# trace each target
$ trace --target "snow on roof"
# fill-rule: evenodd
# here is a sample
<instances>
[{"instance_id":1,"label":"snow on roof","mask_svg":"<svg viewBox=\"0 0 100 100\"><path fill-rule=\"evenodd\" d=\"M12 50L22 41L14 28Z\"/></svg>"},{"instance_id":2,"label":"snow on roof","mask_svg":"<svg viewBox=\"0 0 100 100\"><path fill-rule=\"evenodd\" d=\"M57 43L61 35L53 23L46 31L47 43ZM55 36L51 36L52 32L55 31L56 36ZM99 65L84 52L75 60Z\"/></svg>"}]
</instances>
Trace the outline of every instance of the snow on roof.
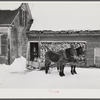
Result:
<instances>
[{"instance_id":1,"label":"snow on roof","mask_svg":"<svg viewBox=\"0 0 100 100\"><path fill-rule=\"evenodd\" d=\"M12 10L14 11L8 10L0 10L0 24L11 24L11 23L15 17L18 12L18 8L17 10Z\"/></svg>"},{"instance_id":2,"label":"snow on roof","mask_svg":"<svg viewBox=\"0 0 100 100\"><path fill-rule=\"evenodd\" d=\"M63 30L59 31L45 30L32 30L28 32L27 31L28 36L32 36L36 35L34 36L42 35L40 36L44 35L45 37L45 34L48 34L48 36L54 36L58 35L61 36L59 35L66 36L89 36L100 35L100 30L82 30L78 31L74 30Z\"/></svg>"},{"instance_id":3,"label":"snow on roof","mask_svg":"<svg viewBox=\"0 0 100 100\"><path fill-rule=\"evenodd\" d=\"M14 10L18 8L20 8L18 7L22 4L20 3L0 3L0 10Z\"/></svg>"},{"instance_id":4,"label":"snow on roof","mask_svg":"<svg viewBox=\"0 0 100 100\"><path fill-rule=\"evenodd\" d=\"M18 9L21 5L21 3L0 3L0 24L11 24L11 23L15 17L18 12Z\"/></svg>"},{"instance_id":5,"label":"snow on roof","mask_svg":"<svg viewBox=\"0 0 100 100\"><path fill-rule=\"evenodd\" d=\"M26 70L26 59L23 57L19 57L21 58L16 58L12 64L11 65L1 64L0 65L0 72L1 72L0 75L1 75L1 73L2 73L9 72L17 72L15 71L19 72L23 71L22 72Z\"/></svg>"}]
</instances>

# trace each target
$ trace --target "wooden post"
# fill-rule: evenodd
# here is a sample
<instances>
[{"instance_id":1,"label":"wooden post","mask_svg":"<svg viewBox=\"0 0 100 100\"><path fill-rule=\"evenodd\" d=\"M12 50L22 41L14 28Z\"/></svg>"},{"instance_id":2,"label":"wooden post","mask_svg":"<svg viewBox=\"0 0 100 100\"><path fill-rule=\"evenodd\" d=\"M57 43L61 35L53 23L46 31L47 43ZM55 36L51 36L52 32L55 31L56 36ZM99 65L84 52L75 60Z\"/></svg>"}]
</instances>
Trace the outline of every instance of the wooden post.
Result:
<instances>
[{"instance_id":1,"label":"wooden post","mask_svg":"<svg viewBox=\"0 0 100 100\"><path fill-rule=\"evenodd\" d=\"M30 42L28 42L27 46L27 50L26 54L27 52L26 57L26 66L29 66L30 58Z\"/></svg>"},{"instance_id":2,"label":"wooden post","mask_svg":"<svg viewBox=\"0 0 100 100\"><path fill-rule=\"evenodd\" d=\"M39 42L38 47L38 51L39 63L38 61L39 65L39 69L40 67L40 31L39 33Z\"/></svg>"},{"instance_id":3,"label":"wooden post","mask_svg":"<svg viewBox=\"0 0 100 100\"><path fill-rule=\"evenodd\" d=\"M8 38L8 65L10 65L10 40Z\"/></svg>"},{"instance_id":4,"label":"wooden post","mask_svg":"<svg viewBox=\"0 0 100 100\"><path fill-rule=\"evenodd\" d=\"M8 63L10 66L11 62L11 27L8 27Z\"/></svg>"},{"instance_id":5,"label":"wooden post","mask_svg":"<svg viewBox=\"0 0 100 100\"><path fill-rule=\"evenodd\" d=\"M87 44L86 42L85 49L85 67L87 67Z\"/></svg>"}]
</instances>

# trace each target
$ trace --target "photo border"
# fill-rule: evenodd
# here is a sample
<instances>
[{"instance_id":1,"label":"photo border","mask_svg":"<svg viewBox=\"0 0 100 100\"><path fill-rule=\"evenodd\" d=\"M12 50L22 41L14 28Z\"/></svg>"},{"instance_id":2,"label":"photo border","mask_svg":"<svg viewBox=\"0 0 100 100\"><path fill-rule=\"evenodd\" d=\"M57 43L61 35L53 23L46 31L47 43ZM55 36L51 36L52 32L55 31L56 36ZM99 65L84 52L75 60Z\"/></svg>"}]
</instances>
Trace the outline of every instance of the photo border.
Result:
<instances>
[{"instance_id":1,"label":"photo border","mask_svg":"<svg viewBox=\"0 0 100 100\"><path fill-rule=\"evenodd\" d=\"M19 99L23 100L21 99L26 100L45 100L43 99L50 100L99 100L100 98L100 90L98 89L92 89L92 90L90 89L89 91L85 89L81 90L82 89L77 89L79 91L76 91L76 89L71 89L67 89L67 91L65 91L62 89L59 91L59 89L43 89L42 91L39 89L34 89L34 92L33 89L22 89L24 90L16 89L0 89L0 100L21 100ZM76 1L81 2L97 2L97 1L100 2L100 0L95 0L95 1L93 0L0 0L0 2L45 2L43 1L48 2L48 1L51 2L70 2L68 1L73 2L78 2ZM57 90L58 91L60 92L58 93L56 93Z\"/></svg>"}]
</instances>

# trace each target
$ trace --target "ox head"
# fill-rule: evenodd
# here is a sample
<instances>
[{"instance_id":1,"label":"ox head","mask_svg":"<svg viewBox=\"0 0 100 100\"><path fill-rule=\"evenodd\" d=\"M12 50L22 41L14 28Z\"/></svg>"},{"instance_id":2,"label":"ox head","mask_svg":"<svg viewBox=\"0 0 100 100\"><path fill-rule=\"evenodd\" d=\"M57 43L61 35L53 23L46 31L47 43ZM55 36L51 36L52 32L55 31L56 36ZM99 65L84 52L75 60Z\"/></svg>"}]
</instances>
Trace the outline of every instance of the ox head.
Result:
<instances>
[{"instance_id":1,"label":"ox head","mask_svg":"<svg viewBox=\"0 0 100 100\"><path fill-rule=\"evenodd\" d=\"M80 61L84 61L85 59L85 51L81 45L80 47L76 48L77 56L77 60Z\"/></svg>"},{"instance_id":2,"label":"ox head","mask_svg":"<svg viewBox=\"0 0 100 100\"><path fill-rule=\"evenodd\" d=\"M80 56L84 55L85 52L84 51L82 46L81 46L77 48L76 47L77 56Z\"/></svg>"}]
</instances>

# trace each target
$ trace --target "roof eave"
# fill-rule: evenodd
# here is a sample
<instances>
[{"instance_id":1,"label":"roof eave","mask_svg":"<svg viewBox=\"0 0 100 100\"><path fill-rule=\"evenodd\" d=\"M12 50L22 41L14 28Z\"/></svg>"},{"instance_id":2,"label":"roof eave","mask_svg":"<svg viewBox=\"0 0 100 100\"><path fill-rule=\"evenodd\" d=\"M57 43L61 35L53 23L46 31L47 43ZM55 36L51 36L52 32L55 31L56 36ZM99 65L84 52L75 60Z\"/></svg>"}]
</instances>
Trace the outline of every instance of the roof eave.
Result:
<instances>
[{"instance_id":1,"label":"roof eave","mask_svg":"<svg viewBox=\"0 0 100 100\"><path fill-rule=\"evenodd\" d=\"M19 12L20 11L18 11L11 23L11 25L12 25L16 18Z\"/></svg>"},{"instance_id":2,"label":"roof eave","mask_svg":"<svg viewBox=\"0 0 100 100\"><path fill-rule=\"evenodd\" d=\"M0 27L13 27L13 25L11 24L0 24Z\"/></svg>"},{"instance_id":3,"label":"roof eave","mask_svg":"<svg viewBox=\"0 0 100 100\"><path fill-rule=\"evenodd\" d=\"M80 33L75 32L71 33L70 32L60 33L60 31L58 32L51 32L53 33L50 32L46 33L45 31L45 33L42 31L34 32L36 31L28 31L27 33L28 37L39 37L37 36L45 37L52 36L50 37L54 36L58 37L56 36L72 36L70 37L77 36L100 36L100 30L99 32L95 32L91 33L91 30L89 33L87 32L82 31L84 32L82 34L80 30Z\"/></svg>"}]
</instances>

